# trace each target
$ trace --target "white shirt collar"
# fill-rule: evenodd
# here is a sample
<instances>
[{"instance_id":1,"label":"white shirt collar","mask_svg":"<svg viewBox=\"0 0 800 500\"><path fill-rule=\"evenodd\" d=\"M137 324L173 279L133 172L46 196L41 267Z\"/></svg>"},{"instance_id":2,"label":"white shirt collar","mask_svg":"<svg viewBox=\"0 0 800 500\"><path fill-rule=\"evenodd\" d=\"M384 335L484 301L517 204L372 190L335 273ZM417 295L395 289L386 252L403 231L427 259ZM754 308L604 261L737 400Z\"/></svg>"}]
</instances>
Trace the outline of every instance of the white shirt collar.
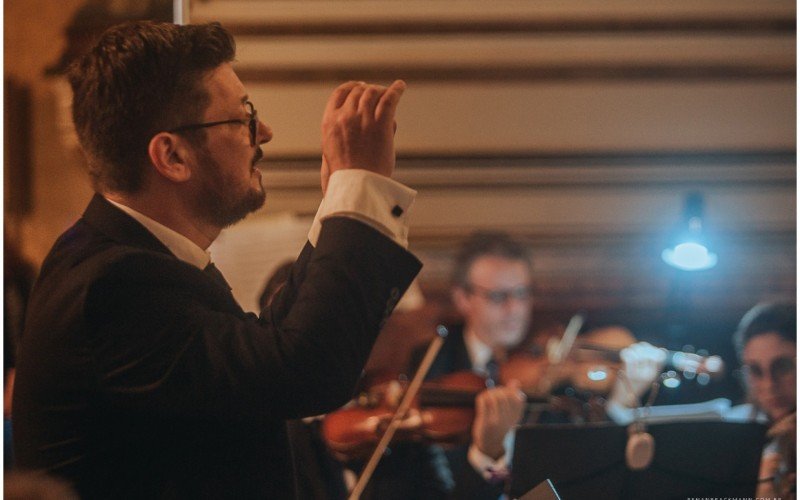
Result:
<instances>
[{"instance_id":1,"label":"white shirt collar","mask_svg":"<svg viewBox=\"0 0 800 500\"><path fill-rule=\"evenodd\" d=\"M211 259L210 253L200 247L183 235L169 228L131 208L114 201L107 198L105 199L140 223L148 230L179 259L203 270L209 263Z\"/></svg>"},{"instance_id":2,"label":"white shirt collar","mask_svg":"<svg viewBox=\"0 0 800 500\"><path fill-rule=\"evenodd\" d=\"M491 360L493 353L492 347L482 342L469 328L465 327L464 336L465 343L473 370L474 371L485 375L487 363Z\"/></svg>"}]
</instances>

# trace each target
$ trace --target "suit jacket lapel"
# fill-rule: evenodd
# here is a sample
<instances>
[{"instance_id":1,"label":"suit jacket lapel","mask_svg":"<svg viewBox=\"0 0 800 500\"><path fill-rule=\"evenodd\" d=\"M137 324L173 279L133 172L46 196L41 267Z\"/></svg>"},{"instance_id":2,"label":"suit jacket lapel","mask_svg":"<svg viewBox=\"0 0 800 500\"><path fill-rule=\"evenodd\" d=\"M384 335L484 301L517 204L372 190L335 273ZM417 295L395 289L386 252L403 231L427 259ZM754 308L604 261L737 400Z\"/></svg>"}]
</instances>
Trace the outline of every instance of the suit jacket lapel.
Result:
<instances>
[{"instance_id":1,"label":"suit jacket lapel","mask_svg":"<svg viewBox=\"0 0 800 500\"><path fill-rule=\"evenodd\" d=\"M241 307L233 296L231 288L221 273L216 268L211 272L202 270L180 260L158 239L137 221L109 202L99 194L95 194L83 215L84 221L91 226L119 243L169 255L186 268L194 270L205 278L213 288L218 290L232 309L242 313Z\"/></svg>"},{"instance_id":2,"label":"suit jacket lapel","mask_svg":"<svg viewBox=\"0 0 800 500\"><path fill-rule=\"evenodd\" d=\"M458 370L471 370L472 366L464 337L464 331L463 326L459 326L457 330L457 342L454 343L454 347L453 358L454 368Z\"/></svg>"}]
</instances>

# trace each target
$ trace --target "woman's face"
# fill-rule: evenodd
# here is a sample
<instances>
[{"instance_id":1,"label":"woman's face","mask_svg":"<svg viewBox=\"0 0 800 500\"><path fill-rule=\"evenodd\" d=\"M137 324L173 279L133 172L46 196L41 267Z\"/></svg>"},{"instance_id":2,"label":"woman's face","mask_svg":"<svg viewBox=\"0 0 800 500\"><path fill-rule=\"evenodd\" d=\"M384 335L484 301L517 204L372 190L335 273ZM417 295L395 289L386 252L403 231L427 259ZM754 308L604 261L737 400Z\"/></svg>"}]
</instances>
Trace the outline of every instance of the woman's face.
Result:
<instances>
[{"instance_id":1,"label":"woman's face","mask_svg":"<svg viewBox=\"0 0 800 500\"><path fill-rule=\"evenodd\" d=\"M772 331L760 334L750 339L745 346L743 352L743 363L749 392L751 397L761 410L763 410L773 422L796 410L796 344L780 336L777 332Z\"/></svg>"}]
</instances>

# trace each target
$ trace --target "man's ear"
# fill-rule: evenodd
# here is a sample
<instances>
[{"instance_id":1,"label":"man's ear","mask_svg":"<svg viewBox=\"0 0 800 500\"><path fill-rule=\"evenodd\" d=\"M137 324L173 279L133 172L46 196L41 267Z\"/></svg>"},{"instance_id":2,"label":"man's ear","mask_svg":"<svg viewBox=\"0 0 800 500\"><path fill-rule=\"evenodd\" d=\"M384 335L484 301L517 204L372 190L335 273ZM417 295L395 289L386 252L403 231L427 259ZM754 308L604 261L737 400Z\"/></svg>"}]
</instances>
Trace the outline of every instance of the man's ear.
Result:
<instances>
[{"instance_id":1,"label":"man's ear","mask_svg":"<svg viewBox=\"0 0 800 500\"><path fill-rule=\"evenodd\" d=\"M467 294L466 290L457 286L452 289L451 294L453 303L459 313L463 316L467 314L470 308L469 300Z\"/></svg>"},{"instance_id":2,"label":"man's ear","mask_svg":"<svg viewBox=\"0 0 800 500\"><path fill-rule=\"evenodd\" d=\"M152 137L148 145L148 155L152 165L157 172L163 177L174 182L187 182L191 177L191 169L188 163L190 152L186 146L186 142L173 133L161 132Z\"/></svg>"}]
</instances>

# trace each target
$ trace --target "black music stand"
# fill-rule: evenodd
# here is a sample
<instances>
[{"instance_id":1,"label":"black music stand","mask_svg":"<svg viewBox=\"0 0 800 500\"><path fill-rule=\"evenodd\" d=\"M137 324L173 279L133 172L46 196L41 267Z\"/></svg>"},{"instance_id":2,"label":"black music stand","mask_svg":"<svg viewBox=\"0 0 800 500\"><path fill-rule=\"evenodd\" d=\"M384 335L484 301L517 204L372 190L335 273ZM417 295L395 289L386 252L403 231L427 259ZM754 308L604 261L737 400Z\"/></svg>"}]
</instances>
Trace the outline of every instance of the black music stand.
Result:
<instances>
[{"instance_id":1,"label":"black music stand","mask_svg":"<svg viewBox=\"0 0 800 500\"><path fill-rule=\"evenodd\" d=\"M756 423L706 422L687 422L651 424L647 429L655 438L655 455L650 467L641 471L629 470L625 462L625 449L628 438L628 428L609 423L585 425L524 425L517 428L513 458L513 473L509 492L512 498L521 495L549 477L563 500L603 499L614 500L627 499L670 500L694 497L754 497L762 449L765 442L766 425Z\"/></svg>"},{"instance_id":2,"label":"black music stand","mask_svg":"<svg viewBox=\"0 0 800 500\"><path fill-rule=\"evenodd\" d=\"M561 500L550 480L548 479L543 482L517 499L518 500Z\"/></svg>"}]
</instances>

